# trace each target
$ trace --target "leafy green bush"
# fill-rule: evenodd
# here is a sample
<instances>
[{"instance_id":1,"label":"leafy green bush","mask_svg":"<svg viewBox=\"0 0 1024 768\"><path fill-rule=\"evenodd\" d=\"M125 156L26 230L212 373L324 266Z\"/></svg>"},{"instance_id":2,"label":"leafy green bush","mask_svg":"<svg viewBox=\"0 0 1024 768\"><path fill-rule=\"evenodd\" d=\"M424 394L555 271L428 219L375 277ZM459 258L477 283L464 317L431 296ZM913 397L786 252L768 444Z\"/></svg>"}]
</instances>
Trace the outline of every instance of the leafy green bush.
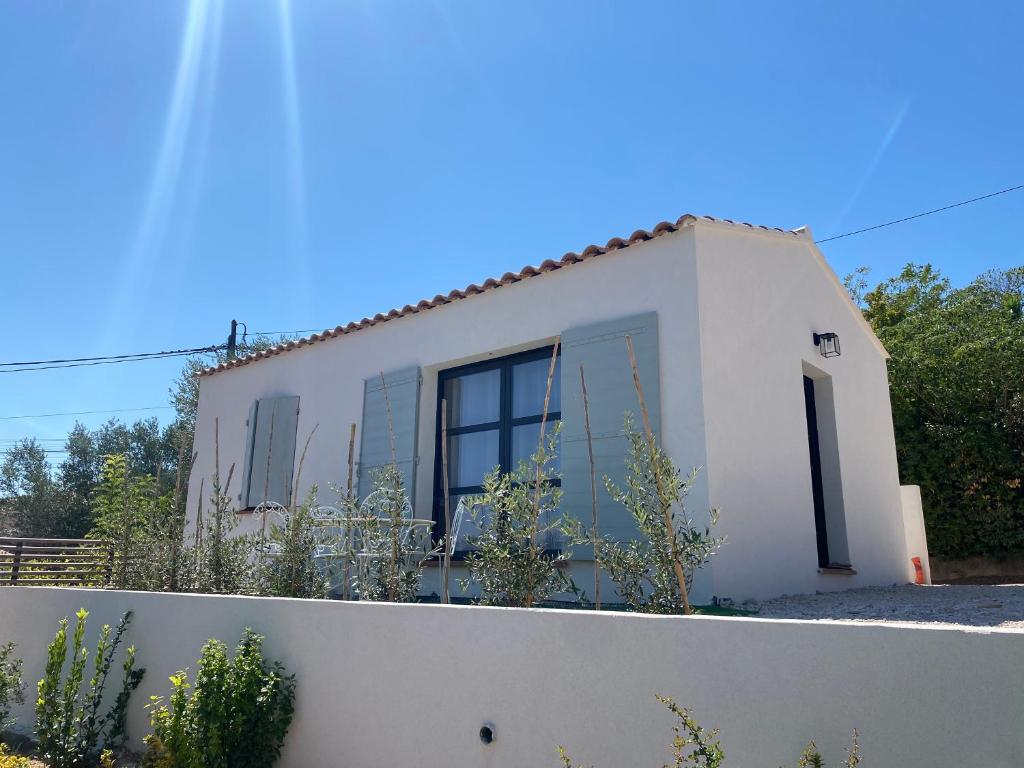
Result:
<instances>
[{"instance_id":1,"label":"leafy green bush","mask_svg":"<svg viewBox=\"0 0 1024 768\"><path fill-rule=\"evenodd\" d=\"M579 523L562 516L559 511L562 494L561 488L552 482L558 476L552 465L556 457L558 434L557 427L527 462L523 462L512 472L506 474L495 468L484 477L482 494L466 500L480 533L467 538L473 549L464 559L471 578L463 582L464 590L473 582L479 585L481 605L527 607L560 592L580 592L566 573L565 566L571 558L570 550L544 545L550 537L561 537L560 544L573 543L581 539Z\"/></svg>"},{"instance_id":2,"label":"leafy green bush","mask_svg":"<svg viewBox=\"0 0 1024 768\"><path fill-rule=\"evenodd\" d=\"M24 704L24 699L22 677L22 660L13 655L15 646L12 641L0 647L0 733L15 723L10 716L12 704Z\"/></svg>"},{"instance_id":3,"label":"leafy green bush","mask_svg":"<svg viewBox=\"0 0 1024 768\"><path fill-rule=\"evenodd\" d=\"M0 768L30 768L29 762L27 758L17 755L12 755L8 753L6 745L0 743Z\"/></svg>"},{"instance_id":4,"label":"leafy green bush","mask_svg":"<svg viewBox=\"0 0 1024 768\"><path fill-rule=\"evenodd\" d=\"M401 470L393 463L373 471L371 491L358 507L359 549L355 559L356 590L361 600L408 602L415 600L422 580L423 563L430 555L429 529L418 529L411 524L414 516Z\"/></svg>"},{"instance_id":5,"label":"leafy green bush","mask_svg":"<svg viewBox=\"0 0 1024 768\"><path fill-rule=\"evenodd\" d=\"M887 365L901 483L920 485L931 554L954 558L981 555L999 556L1024 551L1024 267L985 273L964 288L955 288L932 266L909 264L901 273L864 294L865 280L854 276L846 281L856 299L860 297L865 316L892 357Z\"/></svg>"},{"instance_id":6,"label":"leafy green bush","mask_svg":"<svg viewBox=\"0 0 1024 768\"><path fill-rule=\"evenodd\" d=\"M629 512L643 538L625 543L606 537L596 540L595 558L615 583L622 600L633 610L654 613L678 613L683 602L675 572L676 556L684 568L687 590L691 585L693 572L707 562L724 542L724 538L713 537L711 527L717 522L718 510L711 510L711 525L703 528L696 526L685 508L685 499L696 479L696 470L684 478L670 459L659 447L651 448L644 435L634 429L629 413L624 421L628 444L626 488L619 488L606 476L605 482L609 495ZM669 533L663 504L668 506L673 529Z\"/></svg>"},{"instance_id":7,"label":"leafy green bush","mask_svg":"<svg viewBox=\"0 0 1024 768\"><path fill-rule=\"evenodd\" d=\"M38 683L35 732L40 753L52 768L64 768L93 765L97 762L103 749L118 750L125 744L127 706L131 694L141 682L145 669L135 669L135 649L132 645L125 649L122 683L114 701L105 714L101 714L106 683L115 656L133 614L125 612L111 638L111 626L102 626L93 661L93 673L83 694L82 688L89 654L83 644L88 612L81 608L76 615L77 623L72 637L69 669L65 678L64 669L68 656L67 629L69 621L67 617L60 620L56 636L49 646L44 677Z\"/></svg>"},{"instance_id":8,"label":"leafy green bush","mask_svg":"<svg viewBox=\"0 0 1024 768\"><path fill-rule=\"evenodd\" d=\"M287 514L282 525L272 524L267 535L258 537L260 594L281 597L308 598L322 598L326 596L327 578L314 559L321 544L313 511L316 507L318 488L313 486L304 502Z\"/></svg>"},{"instance_id":9,"label":"leafy green bush","mask_svg":"<svg viewBox=\"0 0 1024 768\"><path fill-rule=\"evenodd\" d=\"M154 697L149 707L153 733L146 738L147 750L143 763L148 768L269 768L278 757L293 715L295 683L294 675L287 675L279 662L267 663L262 654L263 637L246 628L233 658L228 658L226 645L212 638L203 647L194 686L190 686L187 673L182 671L171 677L172 691L166 703L162 697Z\"/></svg>"},{"instance_id":10,"label":"leafy green bush","mask_svg":"<svg viewBox=\"0 0 1024 768\"><path fill-rule=\"evenodd\" d=\"M811 741L803 751L797 763L797 768L824 768L826 764L814 741ZM858 738L858 733L855 729L852 734L850 746L840 768L857 768L861 762L861 758Z\"/></svg>"},{"instance_id":11,"label":"leafy green bush","mask_svg":"<svg viewBox=\"0 0 1024 768\"><path fill-rule=\"evenodd\" d=\"M238 522L229 493L234 468L232 464L225 482L220 476L219 467L215 470L212 480L212 492L209 500L213 506L212 513L204 519L203 513L202 484L200 488L200 505L197 513L194 542L189 551L190 563L192 570L190 585L192 590L207 594L241 594L259 592L259 586L255 583L258 575L252 565L251 558L255 548L255 538L251 535L235 535Z\"/></svg>"},{"instance_id":12,"label":"leafy green bush","mask_svg":"<svg viewBox=\"0 0 1024 768\"><path fill-rule=\"evenodd\" d=\"M145 554L149 551L150 533L147 523L153 515L151 507L156 503L155 495L156 489L154 477L133 475L129 470L126 456L120 454L104 456L101 480L95 491L93 503L94 526L89 537L110 541L113 547L114 561L110 584L117 589L145 589L148 585L146 566L149 561Z\"/></svg>"}]
</instances>

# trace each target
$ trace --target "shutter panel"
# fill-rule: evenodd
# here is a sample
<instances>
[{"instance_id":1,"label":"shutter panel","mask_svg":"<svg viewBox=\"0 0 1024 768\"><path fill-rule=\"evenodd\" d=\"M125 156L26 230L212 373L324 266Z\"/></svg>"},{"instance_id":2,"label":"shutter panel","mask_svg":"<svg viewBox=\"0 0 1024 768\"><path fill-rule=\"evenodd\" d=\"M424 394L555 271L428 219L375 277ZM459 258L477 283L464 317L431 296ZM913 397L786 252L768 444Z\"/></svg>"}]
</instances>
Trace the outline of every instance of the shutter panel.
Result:
<instances>
[{"instance_id":1,"label":"shutter panel","mask_svg":"<svg viewBox=\"0 0 1024 768\"><path fill-rule=\"evenodd\" d=\"M653 430L658 434L660 427L660 398L657 314L652 312L567 330L562 336L561 393L563 431L561 436L563 511L581 521L588 530L592 517L590 470L579 369L582 363L586 378L597 485L599 534L625 541L637 537L638 533L629 513L609 497L604 485L605 475L623 487L628 443L623 428L625 412L633 413L634 429L642 430L642 419L625 341L627 334L631 337Z\"/></svg>"},{"instance_id":2,"label":"shutter panel","mask_svg":"<svg viewBox=\"0 0 1024 768\"><path fill-rule=\"evenodd\" d=\"M292 472L294 463L299 397L295 396L259 399L255 409L255 430L250 424L250 430L253 434L247 498L247 507L254 507L265 501L271 501L287 506L291 503Z\"/></svg>"},{"instance_id":3,"label":"shutter panel","mask_svg":"<svg viewBox=\"0 0 1024 768\"><path fill-rule=\"evenodd\" d=\"M398 466L403 476L406 490L410 499L415 497L415 474L420 392L420 368L415 366L384 375L391 412ZM379 375L365 380L358 478L358 495L362 499L372 490L372 475L374 470L392 463L384 387Z\"/></svg>"},{"instance_id":4,"label":"shutter panel","mask_svg":"<svg viewBox=\"0 0 1024 768\"><path fill-rule=\"evenodd\" d=\"M271 443L270 463L270 476L268 486L268 500L272 500L286 506L292 503L292 487L296 445L296 437L299 407L299 396L293 396L274 398L274 431Z\"/></svg>"},{"instance_id":5,"label":"shutter panel","mask_svg":"<svg viewBox=\"0 0 1024 768\"><path fill-rule=\"evenodd\" d=\"M243 509L254 505L249 502L250 490L250 481L252 476L254 443L258 414L259 401L255 400L250 406L248 419L246 423L247 430L246 435L244 459L240 485L241 489L238 498Z\"/></svg>"}]
</instances>

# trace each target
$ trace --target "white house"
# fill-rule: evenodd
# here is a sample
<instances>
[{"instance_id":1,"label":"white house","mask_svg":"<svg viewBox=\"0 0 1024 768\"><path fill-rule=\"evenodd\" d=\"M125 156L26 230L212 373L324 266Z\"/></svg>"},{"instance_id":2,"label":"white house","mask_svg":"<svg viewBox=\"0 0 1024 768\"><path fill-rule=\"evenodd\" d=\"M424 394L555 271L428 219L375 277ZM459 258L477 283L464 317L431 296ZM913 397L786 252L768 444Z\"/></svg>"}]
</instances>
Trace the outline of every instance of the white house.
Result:
<instances>
[{"instance_id":1,"label":"white house","mask_svg":"<svg viewBox=\"0 0 1024 768\"><path fill-rule=\"evenodd\" d=\"M200 479L213 475L216 425L222 475L232 463L240 509L253 507L267 496L284 504L316 483L322 491L345 480L350 424L355 424L359 488L365 492L371 468L391 462L381 383L384 374L393 417L397 454L418 516L444 520L439 452L440 398L446 395L449 411L450 494L454 497L476 490L486 469L531 454L536 442L549 358L556 338L562 347L550 418L560 420L563 509L590 524L591 492L579 379L580 365L586 372L598 476L600 530L612 536L629 537L632 523L606 494L600 476L623 476L623 412L639 413L623 337L632 337L651 416L662 445L680 467L702 467L687 507L699 518L714 506L722 511L717 531L729 541L694 581L695 603L907 582L913 572L905 534L886 372L886 353L805 229L789 231L687 215L676 220L496 278L208 369L201 376L195 445L198 457L189 488L189 510L197 509ZM292 489L298 454L314 428L298 488ZM571 566L585 587L593 567L580 559ZM438 588L435 570L423 582L426 595Z\"/></svg>"}]
</instances>

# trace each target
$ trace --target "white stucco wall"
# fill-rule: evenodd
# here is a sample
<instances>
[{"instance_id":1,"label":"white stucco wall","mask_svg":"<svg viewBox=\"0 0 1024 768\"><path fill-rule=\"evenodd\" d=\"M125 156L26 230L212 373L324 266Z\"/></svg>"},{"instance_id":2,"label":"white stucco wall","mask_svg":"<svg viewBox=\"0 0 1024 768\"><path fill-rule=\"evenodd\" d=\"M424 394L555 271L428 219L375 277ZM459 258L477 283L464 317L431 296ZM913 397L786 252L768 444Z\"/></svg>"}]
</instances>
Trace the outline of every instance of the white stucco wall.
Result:
<instances>
[{"instance_id":1,"label":"white stucco wall","mask_svg":"<svg viewBox=\"0 0 1024 768\"><path fill-rule=\"evenodd\" d=\"M546 345L568 328L654 310L658 315L663 446L681 468L704 467L687 505L699 520L713 504L723 510L719 531L729 537L725 549L695 579L693 601L706 604L714 596L741 599L905 581L908 572L884 358L807 238L704 221L678 232L469 298L201 379L195 450L199 453L189 492L189 511L195 513L199 480L213 475L214 418L219 418L222 475L235 462L234 494L238 491L248 410L254 399L279 395L299 395L298 454L314 425L319 425L303 470L300 495L315 481L329 502L328 486L344 478L349 424L361 421L364 379L416 364L422 368L418 464L414 503L419 517L431 517L437 372L453 366ZM841 473L827 482L826 493L842 495L849 550L857 576L827 576L818 574L801 375L806 366L833 377ZM814 330L839 332L843 355L833 360L822 359L810 342ZM577 562L572 572L590 592L591 567ZM435 571L425 581L427 593L436 587ZM542 260L527 252L522 260Z\"/></svg>"},{"instance_id":2,"label":"white stucco wall","mask_svg":"<svg viewBox=\"0 0 1024 768\"><path fill-rule=\"evenodd\" d=\"M300 396L296 460L312 428L319 423L304 466L299 493L304 496L310 485L317 482L326 501L333 499L327 485L345 481L349 424L361 422L364 379L412 365L422 366L423 379L418 437L419 457L414 503L418 517L431 517L438 370L545 345L569 328L653 310L658 312L663 441L666 450L684 466L705 464L697 315L695 261L692 230L687 230L417 314L201 379L195 446L198 456L190 481L188 510L194 517L200 480L206 477L206 496L214 466L214 419L218 417L222 477L235 462L234 495L242 469L248 410L254 399L280 395ZM696 508L707 507L707 486L700 482L691 499ZM592 583L592 568L581 563L572 569L584 585ZM429 593L437 579L436 570L429 571L424 585ZM543 261L534 254L524 254L523 260Z\"/></svg>"},{"instance_id":3,"label":"white stucco wall","mask_svg":"<svg viewBox=\"0 0 1024 768\"><path fill-rule=\"evenodd\" d=\"M286 741L280 768L483 766L506 768L557 766L556 746L565 745L578 763L603 768L659 765L668 760L672 718L653 697L668 694L690 708L703 726L720 728L727 766L759 768L793 764L806 741L816 739L830 765L838 765L853 728L859 729L866 765L911 767L964 766L1018 768L1024 761L1024 632L854 623L665 617L610 613L332 602L18 587L0 589L0 642L16 641L29 687L42 675L46 650L59 618L83 606L91 612L87 641L92 644L101 622L114 623L126 608L136 611L130 637L146 675L130 706L129 734L136 745L148 729L145 706L150 696L169 693L168 675L195 664L201 644L212 635L233 645L246 625L266 635L265 654L283 661L297 677L296 719ZM16 713L22 729L32 726L32 696ZM477 736L484 722L494 724L497 739L488 747Z\"/></svg>"},{"instance_id":4,"label":"white stucco wall","mask_svg":"<svg viewBox=\"0 0 1024 768\"><path fill-rule=\"evenodd\" d=\"M715 561L713 592L720 597L746 598L906 582L908 570L885 358L851 308L810 240L743 232L710 224L696 230L704 395L711 504L723 510L719 528L730 540ZM823 575L818 570L802 376L831 375L849 557L857 575ZM812 343L813 332L838 332L842 355L825 360Z\"/></svg>"}]
</instances>

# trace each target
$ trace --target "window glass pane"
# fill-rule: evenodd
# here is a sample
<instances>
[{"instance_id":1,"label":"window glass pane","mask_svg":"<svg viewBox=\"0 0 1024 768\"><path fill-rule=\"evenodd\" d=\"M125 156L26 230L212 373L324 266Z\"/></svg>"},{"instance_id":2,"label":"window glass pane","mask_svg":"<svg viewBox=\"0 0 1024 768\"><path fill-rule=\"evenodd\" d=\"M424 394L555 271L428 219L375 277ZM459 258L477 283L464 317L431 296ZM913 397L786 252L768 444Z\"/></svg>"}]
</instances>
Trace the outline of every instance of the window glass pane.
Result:
<instances>
[{"instance_id":1,"label":"window glass pane","mask_svg":"<svg viewBox=\"0 0 1024 768\"><path fill-rule=\"evenodd\" d=\"M480 485L485 474L499 464L499 433L496 429L457 435L449 435L448 457L449 485L454 488Z\"/></svg>"},{"instance_id":2,"label":"window glass pane","mask_svg":"<svg viewBox=\"0 0 1024 768\"><path fill-rule=\"evenodd\" d=\"M547 380L550 358L547 357L513 366L512 386L513 418L541 415L543 411L544 399L547 386ZM560 412L560 355L556 363L552 384L548 412Z\"/></svg>"},{"instance_id":3,"label":"window glass pane","mask_svg":"<svg viewBox=\"0 0 1024 768\"><path fill-rule=\"evenodd\" d=\"M500 387L501 379L500 370L493 369L448 380L444 384L444 396L447 401L448 415L448 426L453 427L474 425L499 421L500 412Z\"/></svg>"},{"instance_id":4,"label":"window glass pane","mask_svg":"<svg viewBox=\"0 0 1024 768\"><path fill-rule=\"evenodd\" d=\"M518 467L520 460L529 462L530 458L537 450L540 433L540 422L512 427L512 468ZM556 472L560 470L560 458L557 453L552 461L548 463L547 470ZM553 429L559 424L558 420L546 422L545 431L545 440L551 434Z\"/></svg>"}]
</instances>

